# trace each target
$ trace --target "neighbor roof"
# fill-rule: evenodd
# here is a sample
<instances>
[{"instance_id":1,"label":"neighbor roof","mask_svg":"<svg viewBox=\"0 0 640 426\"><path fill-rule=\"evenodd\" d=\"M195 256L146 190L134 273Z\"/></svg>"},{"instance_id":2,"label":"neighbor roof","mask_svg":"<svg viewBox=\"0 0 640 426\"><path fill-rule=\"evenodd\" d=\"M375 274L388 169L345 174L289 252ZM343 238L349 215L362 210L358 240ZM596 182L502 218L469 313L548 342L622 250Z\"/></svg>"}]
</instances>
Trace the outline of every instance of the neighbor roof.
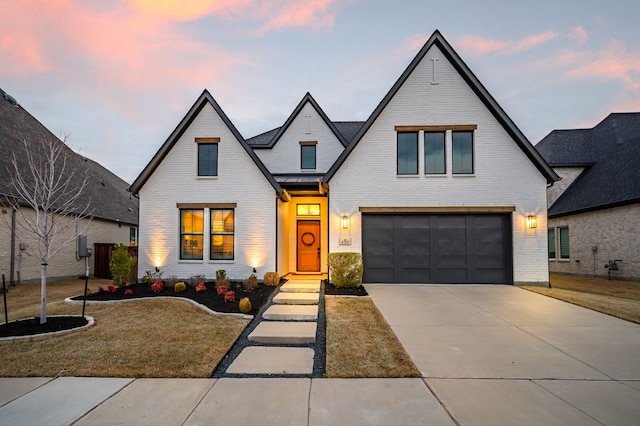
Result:
<instances>
[{"instance_id":1,"label":"neighbor roof","mask_svg":"<svg viewBox=\"0 0 640 426\"><path fill-rule=\"evenodd\" d=\"M383 111L428 52L434 45L438 47L486 107L507 132L546 179L549 184L559 180L558 176L544 160L524 135L517 127L496 101L462 60L437 29L408 66L367 120L354 136L353 143L349 144L324 177L328 182L341 166L352 151Z\"/></svg>"},{"instance_id":2,"label":"neighbor roof","mask_svg":"<svg viewBox=\"0 0 640 426\"><path fill-rule=\"evenodd\" d=\"M80 206L90 205L94 218L138 226L138 201L128 191L129 184L96 162L76 153L65 145L67 152L67 169L69 173L74 173L80 182L86 174L89 180L78 202ZM17 193L10 183L10 163L14 155L24 168L28 168L22 140L31 141L46 139L56 141L64 145L62 141L54 135L27 111L23 109L15 99L0 89L0 177L0 196L16 197Z\"/></svg>"},{"instance_id":3,"label":"neighbor roof","mask_svg":"<svg viewBox=\"0 0 640 426\"><path fill-rule=\"evenodd\" d=\"M551 167L586 167L581 174L548 209L549 218L640 202L640 113L612 113L592 129L554 130L535 146Z\"/></svg>"},{"instance_id":4,"label":"neighbor roof","mask_svg":"<svg viewBox=\"0 0 640 426\"><path fill-rule=\"evenodd\" d=\"M167 155L178 140L204 107L207 103L211 105L265 177L277 192L281 192L283 190L242 136L209 92L205 89L181 121L133 183L130 188L131 193L137 194L156 169Z\"/></svg>"}]
</instances>

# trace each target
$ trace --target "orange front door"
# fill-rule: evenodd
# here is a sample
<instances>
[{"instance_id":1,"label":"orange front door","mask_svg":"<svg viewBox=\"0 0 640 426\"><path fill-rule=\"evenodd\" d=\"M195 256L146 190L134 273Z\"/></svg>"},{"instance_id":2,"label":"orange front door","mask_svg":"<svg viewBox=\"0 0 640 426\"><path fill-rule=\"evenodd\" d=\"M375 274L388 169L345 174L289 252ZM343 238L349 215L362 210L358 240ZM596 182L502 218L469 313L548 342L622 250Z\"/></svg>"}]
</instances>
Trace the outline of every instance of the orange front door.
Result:
<instances>
[{"instance_id":1,"label":"orange front door","mask_svg":"<svg viewBox=\"0 0 640 426\"><path fill-rule=\"evenodd\" d=\"M305 221L297 221L297 271L302 272L320 272L320 221Z\"/></svg>"}]
</instances>

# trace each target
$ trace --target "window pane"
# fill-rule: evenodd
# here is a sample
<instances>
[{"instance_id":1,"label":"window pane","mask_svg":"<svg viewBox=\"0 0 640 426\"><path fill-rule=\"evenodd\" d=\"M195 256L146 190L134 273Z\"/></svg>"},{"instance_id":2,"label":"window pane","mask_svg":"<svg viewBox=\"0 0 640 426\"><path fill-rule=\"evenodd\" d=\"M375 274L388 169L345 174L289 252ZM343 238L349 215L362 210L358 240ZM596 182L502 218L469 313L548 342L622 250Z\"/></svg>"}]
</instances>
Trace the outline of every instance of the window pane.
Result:
<instances>
[{"instance_id":1,"label":"window pane","mask_svg":"<svg viewBox=\"0 0 640 426\"><path fill-rule=\"evenodd\" d=\"M473 133L469 131L462 131L460 132L452 132L452 172L455 174L473 174Z\"/></svg>"},{"instance_id":2,"label":"window pane","mask_svg":"<svg viewBox=\"0 0 640 426\"><path fill-rule=\"evenodd\" d=\"M218 144L198 144L198 176L217 176Z\"/></svg>"},{"instance_id":3,"label":"window pane","mask_svg":"<svg viewBox=\"0 0 640 426\"><path fill-rule=\"evenodd\" d=\"M213 260L234 260L234 234L235 222L233 209L211 209L211 249L210 258Z\"/></svg>"},{"instance_id":4,"label":"window pane","mask_svg":"<svg viewBox=\"0 0 640 426\"><path fill-rule=\"evenodd\" d=\"M180 210L180 223L181 245L180 259L194 259L199 260L203 259L203 242L204 220L204 210Z\"/></svg>"},{"instance_id":5,"label":"window pane","mask_svg":"<svg viewBox=\"0 0 640 426\"><path fill-rule=\"evenodd\" d=\"M556 257L556 249L555 234L555 230L553 229L548 229L548 258L553 259L557 258Z\"/></svg>"},{"instance_id":6,"label":"window pane","mask_svg":"<svg viewBox=\"0 0 640 426\"><path fill-rule=\"evenodd\" d=\"M445 174L445 132L428 132L424 134L425 140L425 174Z\"/></svg>"},{"instance_id":7,"label":"window pane","mask_svg":"<svg viewBox=\"0 0 640 426\"><path fill-rule=\"evenodd\" d=\"M397 174L401 175L410 174L418 174L418 133L413 132L411 133L397 133Z\"/></svg>"},{"instance_id":8,"label":"window pane","mask_svg":"<svg viewBox=\"0 0 640 426\"><path fill-rule=\"evenodd\" d=\"M316 145L301 145L301 169L316 169Z\"/></svg>"},{"instance_id":9,"label":"window pane","mask_svg":"<svg viewBox=\"0 0 640 426\"><path fill-rule=\"evenodd\" d=\"M564 227L562 228L558 228L559 235L560 257L562 259L570 259L569 240L569 227Z\"/></svg>"}]
</instances>

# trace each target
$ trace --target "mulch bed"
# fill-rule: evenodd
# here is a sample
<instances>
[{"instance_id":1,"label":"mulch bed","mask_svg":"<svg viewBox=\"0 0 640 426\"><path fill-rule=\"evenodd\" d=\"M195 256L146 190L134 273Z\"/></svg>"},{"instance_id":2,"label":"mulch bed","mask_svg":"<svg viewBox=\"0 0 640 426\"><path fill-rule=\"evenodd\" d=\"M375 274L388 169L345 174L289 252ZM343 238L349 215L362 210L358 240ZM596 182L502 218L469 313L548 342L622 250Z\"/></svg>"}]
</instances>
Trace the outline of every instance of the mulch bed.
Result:
<instances>
[{"instance_id":1,"label":"mulch bed","mask_svg":"<svg viewBox=\"0 0 640 426\"><path fill-rule=\"evenodd\" d=\"M47 322L41 325L39 317L20 320L7 323L0 325L0 338L7 337L28 336L78 328L88 324L87 318L79 316L57 316L53 317L47 317Z\"/></svg>"},{"instance_id":2,"label":"mulch bed","mask_svg":"<svg viewBox=\"0 0 640 426\"><path fill-rule=\"evenodd\" d=\"M152 293L150 284L145 284L139 283L117 288L115 293L93 289L93 293L87 297L86 301L104 301L143 298L151 298L160 296L182 298L187 298L195 301L200 304L205 306L214 311L222 313L240 313L239 308L239 300L245 297L249 298L252 308L248 315L255 315L269 298L276 287L260 284L253 291L244 292L242 283L238 282L230 282L229 289L235 292L235 302L224 302L224 295L218 295L216 291L214 282L205 283L207 291L197 292L193 286L187 286L186 290L179 293L175 293L173 288L165 285L163 291L159 293ZM133 294L128 296L124 294L127 289L132 290ZM84 296L77 296L71 299L82 301Z\"/></svg>"},{"instance_id":3,"label":"mulch bed","mask_svg":"<svg viewBox=\"0 0 640 426\"><path fill-rule=\"evenodd\" d=\"M346 287L336 288L332 283L327 283L325 287L325 294L328 295L354 296L368 296L366 289L362 285L358 287Z\"/></svg>"}]
</instances>

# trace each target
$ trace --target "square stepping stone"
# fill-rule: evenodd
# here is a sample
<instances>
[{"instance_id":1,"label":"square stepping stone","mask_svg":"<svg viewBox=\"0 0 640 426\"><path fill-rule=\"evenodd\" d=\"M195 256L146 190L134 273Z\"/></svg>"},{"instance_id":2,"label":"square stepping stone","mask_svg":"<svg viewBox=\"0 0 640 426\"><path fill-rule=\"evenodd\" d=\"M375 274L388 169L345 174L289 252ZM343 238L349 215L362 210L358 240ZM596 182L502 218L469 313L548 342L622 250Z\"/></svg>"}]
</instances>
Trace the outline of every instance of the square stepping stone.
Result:
<instances>
[{"instance_id":1,"label":"square stepping stone","mask_svg":"<svg viewBox=\"0 0 640 426\"><path fill-rule=\"evenodd\" d=\"M280 304L303 305L309 305L318 304L319 300L319 293L287 293L279 292L273 299L273 303Z\"/></svg>"},{"instance_id":2,"label":"square stepping stone","mask_svg":"<svg viewBox=\"0 0 640 426\"><path fill-rule=\"evenodd\" d=\"M295 293L319 293L321 287L320 282L287 282L281 286L280 292Z\"/></svg>"},{"instance_id":3,"label":"square stepping stone","mask_svg":"<svg viewBox=\"0 0 640 426\"><path fill-rule=\"evenodd\" d=\"M318 305L271 305L263 314L263 319L284 321L289 320L317 320L318 316Z\"/></svg>"},{"instance_id":4,"label":"square stepping stone","mask_svg":"<svg viewBox=\"0 0 640 426\"><path fill-rule=\"evenodd\" d=\"M272 344L298 344L311 343L315 342L317 325L315 322L294 322L272 321L263 321L255 328L253 332L249 334L248 339L254 342Z\"/></svg>"},{"instance_id":5,"label":"square stepping stone","mask_svg":"<svg viewBox=\"0 0 640 426\"><path fill-rule=\"evenodd\" d=\"M234 374L313 374L313 369L314 352L312 348L279 347L248 346L244 349L229 367L226 372Z\"/></svg>"}]
</instances>

